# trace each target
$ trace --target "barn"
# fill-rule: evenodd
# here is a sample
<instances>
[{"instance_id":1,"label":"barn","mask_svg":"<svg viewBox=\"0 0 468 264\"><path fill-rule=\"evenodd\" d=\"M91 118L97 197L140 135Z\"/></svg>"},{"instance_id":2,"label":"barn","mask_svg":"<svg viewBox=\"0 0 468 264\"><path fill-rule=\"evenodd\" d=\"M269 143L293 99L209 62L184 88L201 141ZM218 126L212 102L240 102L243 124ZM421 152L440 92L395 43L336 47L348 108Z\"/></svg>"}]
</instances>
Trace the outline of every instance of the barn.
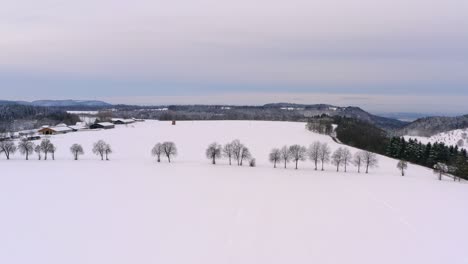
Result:
<instances>
[{"instance_id":1,"label":"barn","mask_svg":"<svg viewBox=\"0 0 468 264\"><path fill-rule=\"evenodd\" d=\"M115 125L113 123L107 122L103 122L99 123L91 124L90 129L111 129L115 128Z\"/></svg>"},{"instance_id":2,"label":"barn","mask_svg":"<svg viewBox=\"0 0 468 264\"><path fill-rule=\"evenodd\" d=\"M38 130L38 132L39 134L48 135L63 134L71 132L73 132L73 129L70 128L65 126L61 126L51 127L45 126Z\"/></svg>"}]
</instances>

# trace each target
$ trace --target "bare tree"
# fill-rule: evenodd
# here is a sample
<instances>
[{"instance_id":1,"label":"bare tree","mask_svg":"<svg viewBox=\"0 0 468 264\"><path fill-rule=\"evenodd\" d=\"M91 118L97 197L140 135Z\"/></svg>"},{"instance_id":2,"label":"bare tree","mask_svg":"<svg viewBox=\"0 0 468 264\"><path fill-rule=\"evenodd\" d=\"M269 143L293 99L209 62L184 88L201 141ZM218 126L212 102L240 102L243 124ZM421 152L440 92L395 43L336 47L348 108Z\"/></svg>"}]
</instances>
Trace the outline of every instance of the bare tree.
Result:
<instances>
[{"instance_id":1,"label":"bare tree","mask_svg":"<svg viewBox=\"0 0 468 264\"><path fill-rule=\"evenodd\" d=\"M34 153L35 151L38 156L38 160L41 160L41 156L42 150L40 145L36 145L34 149Z\"/></svg>"},{"instance_id":2,"label":"bare tree","mask_svg":"<svg viewBox=\"0 0 468 264\"><path fill-rule=\"evenodd\" d=\"M73 144L70 148L70 150L74 157L74 160L78 160L79 155L83 155L84 153L83 147L81 145L77 144Z\"/></svg>"},{"instance_id":3,"label":"bare tree","mask_svg":"<svg viewBox=\"0 0 468 264\"><path fill-rule=\"evenodd\" d=\"M8 161L10 159L10 155L15 153L17 149L17 148L14 142L12 141L6 140L8 141L1 141L0 144L0 154L3 153L4 153Z\"/></svg>"},{"instance_id":4,"label":"bare tree","mask_svg":"<svg viewBox=\"0 0 468 264\"><path fill-rule=\"evenodd\" d=\"M29 159L29 155L33 153L34 151L35 144L32 142L25 139L23 139L18 143L18 147L19 151L23 156L24 154L27 161Z\"/></svg>"},{"instance_id":5,"label":"bare tree","mask_svg":"<svg viewBox=\"0 0 468 264\"><path fill-rule=\"evenodd\" d=\"M93 148L92 150L94 154L99 155L101 158L101 160L104 160L104 155L106 151L107 143L105 141L101 140L97 141L99 142L94 143Z\"/></svg>"},{"instance_id":6,"label":"bare tree","mask_svg":"<svg viewBox=\"0 0 468 264\"><path fill-rule=\"evenodd\" d=\"M288 147L287 146L283 146L280 151L281 159L284 163L284 168L288 167L287 166L287 164L291 159L291 154Z\"/></svg>"},{"instance_id":7,"label":"bare tree","mask_svg":"<svg viewBox=\"0 0 468 264\"><path fill-rule=\"evenodd\" d=\"M242 143L237 139L231 143L233 153L233 157L236 159L237 163L237 165L241 165L241 156L243 147L244 147Z\"/></svg>"},{"instance_id":8,"label":"bare tree","mask_svg":"<svg viewBox=\"0 0 468 264\"><path fill-rule=\"evenodd\" d=\"M369 169L369 168L373 168L378 166L378 162L377 155L374 153L368 151L364 151L362 152L364 165L366 166L366 173L368 173Z\"/></svg>"},{"instance_id":9,"label":"bare tree","mask_svg":"<svg viewBox=\"0 0 468 264\"><path fill-rule=\"evenodd\" d=\"M292 159L295 161L295 169L298 169L298 160L303 161L306 159L307 149L304 147L296 144L289 147L289 151L291 154Z\"/></svg>"},{"instance_id":10,"label":"bare tree","mask_svg":"<svg viewBox=\"0 0 468 264\"><path fill-rule=\"evenodd\" d=\"M342 165L343 159L343 148L339 147L341 148L336 149L333 154L332 157L332 164L334 164L335 165L337 169L336 168L337 173L339 171L339 167Z\"/></svg>"},{"instance_id":11,"label":"bare tree","mask_svg":"<svg viewBox=\"0 0 468 264\"><path fill-rule=\"evenodd\" d=\"M163 152L163 147L161 143L157 143L153 148L151 152L152 155L156 157L157 157L157 162L160 162L161 161L160 158Z\"/></svg>"},{"instance_id":12,"label":"bare tree","mask_svg":"<svg viewBox=\"0 0 468 264\"><path fill-rule=\"evenodd\" d=\"M43 139L40 144L41 150L44 154L44 160L47 160L47 154L52 151L52 147L53 145L49 139Z\"/></svg>"},{"instance_id":13,"label":"bare tree","mask_svg":"<svg viewBox=\"0 0 468 264\"><path fill-rule=\"evenodd\" d=\"M343 148L342 153L342 162L344 166L344 172L347 172L347 166L351 163L352 155L349 149L347 148Z\"/></svg>"},{"instance_id":14,"label":"bare tree","mask_svg":"<svg viewBox=\"0 0 468 264\"><path fill-rule=\"evenodd\" d=\"M248 159L246 160L251 159L252 156L248 148L244 146L243 146L241 150L240 159L240 166L244 165L243 164L243 160Z\"/></svg>"},{"instance_id":15,"label":"bare tree","mask_svg":"<svg viewBox=\"0 0 468 264\"><path fill-rule=\"evenodd\" d=\"M276 168L277 161L278 162L281 158L281 153L280 149L276 148L272 149L269 155L269 161L273 163L274 163L274 168Z\"/></svg>"},{"instance_id":16,"label":"bare tree","mask_svg":"<svg viewBox=\"0 0 468 264\"><path fill-rule=\"evenodd\" d=\"M353 159L353 163L358 169L358 173L360 173L360 169L362 164L363 164L363 152L361 151L355 153Z\"/></svg>"},{"instance_id":17,"label":"bare tree","mask_svg":"<svg viewBox=\"0 0 468 264\"><path fill-rule=\"evenodd\" d=\"M207 158L212 160L212 164L216 164L216 158L220 158L222 155L222 146L215 142L211 144L210 144L207 149L206 152L206 156Z\"/></svg>"},{"instance_id":18,"label":"bare tree","mask_svg":"<svg viewBox=\"0 0 468 264\"><path fill-rule=\"evenodd\" d=\"M401 160L397 163L397 167L401 172L401 176L405 176L405 171L408 167L408 165L407 161Z\"/></svg>"},{"instance_id":19,"label":"bare tree","mask_svg":"<svg viewBox=\"0 0 468 264\"><path fill-rule=\"evenodd\" d=\"M104 149L105 153L105 156L107 161L109 160L108 155L112 153L113 153L112 146L111 148L110 144L106 144L105 147L105 151Z\"/></svg>"},{"instance_id":20,"label":"bare tree","mask_svg":"<svg viewBox=\"0 0 468 264\"><path fill-rule=\"evenodd\" d=\"M231 161L234 154L232 143L228 143L226 144L225 144L222 150L224 157L228 158L229 161L229 165L231 165Z\"/></svg>"},{"instance_id":21,"label":"bare tree","mask_svg":"<svg viewBox=\"0 0 468 264\"><path fill-rule=\"evenodd\" d=\"M442 175L448 173L448 167L445 163L437 162L433 167L433 172L438 175L438 179L441 180L442 180Z\"/></svg>"},{"instance_id":22,"label":"bare tree","mask_svg":"<svg viewBox=\"0 0 468 264\"><path fill-rule=\"evenodd\" d=\"M318 164L318 163L320 159L321 143L318 141L314 141L310 146L308 151L309 157L314 163L315 165L315 170L317 170Z\"/></svg>"},{"instance_id":23,"label":"bare tree","mask_svg":"<svg viewBox=\"0 0 468 264\"><path fill-rule=\"evenodd\" d=\"M55 153L57 149L55 145L51 143L50 147L50 151L52 155L52 160L55 160Z\"/></svg>"},{"instance_id":24,"label":"bare tree","mask_svg":"<svg viewBox=\"0 0 468 264\"><path fill-rule=\"evenodd\" d=\"M321 144L319 155L319 159L321 163L321 170L324 171L324 164L328 162L329 162L331 153L331 151L327 143L322 143L324 144Z\"/></svg>"},{"instance_id":25,"label":"bare tree","mask_svg":"<svg viewBox=\"0 0 468 264\"><path fill-rule=\"evenodd\" d=\"M177 149L175 143L171 142L165 142L162 144L164 153L168 159L169 164L171 161L171 157L178 155L177 154Z\"/></svg>"}]
</instances>

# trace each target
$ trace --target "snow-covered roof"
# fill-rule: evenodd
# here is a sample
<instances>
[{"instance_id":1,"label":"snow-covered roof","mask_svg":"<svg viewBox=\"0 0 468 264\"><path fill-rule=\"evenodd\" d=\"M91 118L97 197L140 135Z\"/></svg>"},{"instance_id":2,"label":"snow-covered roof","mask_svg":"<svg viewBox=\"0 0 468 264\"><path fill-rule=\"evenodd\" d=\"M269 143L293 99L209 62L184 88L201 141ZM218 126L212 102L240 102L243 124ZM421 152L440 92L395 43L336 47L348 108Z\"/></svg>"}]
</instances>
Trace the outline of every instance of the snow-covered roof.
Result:
<instances>
[{"instance_id":1,"label":"snow-covered roof","mask_svg":"<svg viewBox=\"0 0 468 264\"><path fill-rule=\"evenodd\" d=\"M49 128L57 132L63 132L72 131L72 129L68 127L58 126L60 127L53 127Z\"/></svg>"},{"instance_id":2,"label":"snow-covered roof","mask_svg":"<svg viewBox=\"0 0 468 264\"><path fill-rule=\"evenodd\" d=\"M109 122L101 122L99 123L98 124L98 125L105 126L114 126L114 124Z\"/></svg>"}]
</instances>

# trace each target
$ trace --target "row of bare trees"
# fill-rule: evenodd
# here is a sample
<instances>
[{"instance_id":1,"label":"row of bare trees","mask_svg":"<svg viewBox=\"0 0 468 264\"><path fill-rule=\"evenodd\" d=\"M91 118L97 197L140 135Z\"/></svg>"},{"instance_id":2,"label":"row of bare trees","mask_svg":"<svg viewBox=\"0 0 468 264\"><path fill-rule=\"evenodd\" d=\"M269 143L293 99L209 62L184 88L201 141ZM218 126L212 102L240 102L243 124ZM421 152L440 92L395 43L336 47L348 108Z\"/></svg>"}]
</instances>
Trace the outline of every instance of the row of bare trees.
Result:
<instances>
[{"instance_id":1,"label":"row of bare trees","mask_svg":"<svg viewBox=\"0 0 468 264\"><path fill-rule=\"evenodd\" d=\"M321 165L321 170L324 171L324 164L330 162L335 165L338 172L342 166L345 172L347 171L347 167L351 164L355 165L360 173L362 167L366 167L366 173L368 173L369 169L378 166L377 154L366 151L359 151L353 155L348 148L342 147L338 148L332 153L330 148L327 143L322 143L318 141L314 141L308 148L299 145L285 146L281 148L276 148L272 149L269 155L269 159L273 164L276 169L277 163L284 162L284 168L287 168L287 163L291 161L295 163L295 169L298 169L298 161L304 161L308 158L315 164L315 170L318 170L319 165Z\"/></svg>"},{"instance_id":2,"label":"row of bare trees","mask_svg":"<svg viewBox=\"0 0 468 264\"><path fill-rule=\"evenodd\" d=\"M43 139L37 146L34 142L27 140L21 140L16 147L15 143L12 141L4 141L0 142L0 154L4 153L7 159L10 159L10 156L18 151L23 155L24 155L26 160L29 160L30 155L36 152L38 160L47 160L50 153L52 160L55 160L55 155L57 148L49 139ZM109 160L109 156L112 152L111 145L102 140L97 141L99 142L94 143L92 152L100 156L102 161L104 159ZM73 154L74 160L78 160L79 156L85 154L82 146L78 144L73 144L70 148L70 152Z\"/></svg>"},{"instance_id":3,"label":"row of bare trees","mask_svg":"<svg viewBox=\"0 0 468 264\"><path fill-rule=\"evenodd\" d=\"M152 148L151 152L152 156L156 157L157 161L157 162L161 162L161 156L166 156L168 160L169 164L171 161L171 157L175 157L178 153L177 148L174 142L172 142L166 141L168 142L158 143Z\"/></svg>"},{"instance_id":4,"label":"row of bare trees","mask_svg":"<svg viewBox=\"0 0 468 264\"><path fill-rule=\"evenodd\" d=\"M223 146L215 142L209 145L206 151L206 157L211 160L212 164L216 164L216 159L219 159L223 157L227 158L229 162L229 165L233 165L232 164L233 159L237 164L239 166L243 166L245 160L249 162L249 166L254 167L256 162L251 153L249 149L237 139L229 143L227 143Z\"/></svg>"}]
</instances>

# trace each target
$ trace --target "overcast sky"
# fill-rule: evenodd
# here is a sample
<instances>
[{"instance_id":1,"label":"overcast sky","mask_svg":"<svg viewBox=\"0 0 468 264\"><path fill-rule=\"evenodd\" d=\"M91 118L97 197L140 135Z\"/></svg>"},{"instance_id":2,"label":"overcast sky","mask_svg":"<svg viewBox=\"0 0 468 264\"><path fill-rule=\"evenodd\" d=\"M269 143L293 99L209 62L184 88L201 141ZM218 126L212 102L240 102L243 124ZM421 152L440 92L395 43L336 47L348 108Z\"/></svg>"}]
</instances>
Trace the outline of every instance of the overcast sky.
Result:
<instances>
[{"instance_id":1,"label":"overcast sky","mask_svg":"<svg viewBox=\"0 0 468 264\"><path fill-rule=\"evenodd\" d=\"M149 104L154 103L216 103L251 104L285 101L307 103L338 103L344 105L364 105L371 110L385 111L468 112L468 0L320 0L255 0L173 0L169 1L149 0L84 0L76 1L40 0L0 0L0 81L1 99L104 99L112 102Z\"/></svg>"}]
</instances>

